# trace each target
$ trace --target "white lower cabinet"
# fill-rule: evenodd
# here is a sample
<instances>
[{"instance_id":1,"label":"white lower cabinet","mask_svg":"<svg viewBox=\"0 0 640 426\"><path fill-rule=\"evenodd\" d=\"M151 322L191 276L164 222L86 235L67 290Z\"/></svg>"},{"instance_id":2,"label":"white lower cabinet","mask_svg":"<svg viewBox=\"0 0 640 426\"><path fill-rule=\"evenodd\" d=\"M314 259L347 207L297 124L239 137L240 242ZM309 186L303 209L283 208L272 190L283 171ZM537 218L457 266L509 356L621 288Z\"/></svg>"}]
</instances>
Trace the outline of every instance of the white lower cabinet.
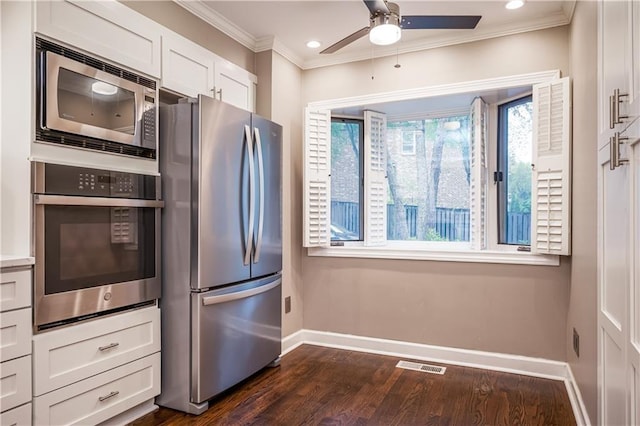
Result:
<instances>
[{"instance_id":1,"label":"white lower cabinet","mask_svg":"<svg viewBox=\"0 0 640 426\"><path fill-rule=\"evenodd\" d=\"M0 374L0 406L3 411L6 408L12 408L31 401L31 383L32 379L31 372L31 356L28 355L2 363Z\"/></svg>"},{"instance_id":2,"label":"white lower cabinet","mask_svg":"<svg viewBox=\"0 0 640 426\"><path fill-rule=\"evenodd\" d=\"M160 310L154 306L49 332L42 333L33 337L34 369L34 395L38 396L123 364L160 351Z\"/></svg>"},{"instance_id":3,"label":"white lower cabinet","mask_svg":"<svg viewBox=\"0 0 640 426\"><path fill-rule=\"evenodd\" d=\"M152 404L153 398L160 393L160 310L155 305L42 333L33 337L33 421L35 425L48 425L97 424L108 420L142 404Z\"/></svg>"},{"instance_id":4,"label":"white lower cabinet","mask_svg":"<svg viewBox=\"0 0 640 426\"><path fill-rule=\"evenodd\" d=\"M0 414L0 425L5 426L27 426L32 424L31 420L32 418L32 405L33 404L29 403L7 411Z\"/></svg>"},{"instance_id":5,"label":"white lower cabinet","mask_svg":"<svg viewBox=\"0 0 640 426\"><path fill-rule=\"evenodd\" d=\"M107 420L116 415L148 400L160 393L160 352L123 365L105 372L43 395L35 397L33 403L34 425L59 425L96 424Z\"/></svg>"}]
</instances>

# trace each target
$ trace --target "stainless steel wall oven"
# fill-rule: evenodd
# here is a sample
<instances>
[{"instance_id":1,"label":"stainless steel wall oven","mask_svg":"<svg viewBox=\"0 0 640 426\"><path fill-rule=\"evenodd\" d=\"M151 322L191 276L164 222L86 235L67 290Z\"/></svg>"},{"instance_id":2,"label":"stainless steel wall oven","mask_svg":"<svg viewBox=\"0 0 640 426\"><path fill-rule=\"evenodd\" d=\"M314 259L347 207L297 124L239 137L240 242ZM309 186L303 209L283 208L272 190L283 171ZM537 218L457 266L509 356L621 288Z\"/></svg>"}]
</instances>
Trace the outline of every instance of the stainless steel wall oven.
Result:
<instances>
[{"instance_id":1,"label":"stainless steel wall oven","mask_svg":"<svg viewBox=\"0 0 640 426\"><path fill-rule=\"evenodd\" d=\"M34 303L34 329L38 331L99 314L129 307L159 298L161 291L160 268L160 208L164 205L160 198L160 177L37 162L33 163L35 280Z\"/></svg>"}]
</instances>

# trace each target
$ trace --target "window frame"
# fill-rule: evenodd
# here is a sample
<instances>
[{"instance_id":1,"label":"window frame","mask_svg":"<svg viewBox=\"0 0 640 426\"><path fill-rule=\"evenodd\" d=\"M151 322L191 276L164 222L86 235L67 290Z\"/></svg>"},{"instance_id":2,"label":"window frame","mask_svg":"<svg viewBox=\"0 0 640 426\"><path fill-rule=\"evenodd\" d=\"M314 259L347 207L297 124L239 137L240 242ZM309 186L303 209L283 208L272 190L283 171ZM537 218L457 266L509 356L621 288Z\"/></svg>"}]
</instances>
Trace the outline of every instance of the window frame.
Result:
<instances>
[{"instance_id":1,"label":"window frame","mask_svg":"<svg viewBox=\"0 0 640 426\"><path fill-rule=\"evenodd\" d=\"M389 242L383 247L367 247L361 242L346 242L342 247L308 247L309 256L347 257L393 259L410 259L469 262L523 264L536 265L559 265L559 256L555 254L539 254L517 251L517 247L497 245L497 222L494 217L497 210L489 208L485 224L489 237L486 248L482 250L458 247L444 247L440 241L437 246L424 242L417 246L408 242ZM555 70L467 82L439 85L406 90L330 100L310 102L307 106L316 109L339 110L351 107L365 108L369 105L380 103L459 94L480 93L484 91L506 89L551 82L560 78L560 72ZM494 153L497 128L496 105L489 106L487 123L489 138L487 142L488 155L487 160L487 170L495 170L495 157ZM495 206L495 188L487 176L487 204Z\"/></svg>"},{"instance_id":2,"label":"window frame","mask_svg":"<svg viewBox=\"0 0 640 426\"><path fill-rule=\"evenodd\" d=\"M518 250L525 250L530 249L530 244L511 244L502 241L507 238L503 238L507 233L505 215L508 205L508 178L509 174L508 165L508 150L504 148L508 142L507 134L508 130L504 124L506 108L519 105L529 102L533 102L531 91L527 94L505 100L496 105L497 113L495 150L490 151L496 153L496 166L493 170L498 173L502 173L502 180L496 181L491 175L496 192L497 205L496 203L496 215L497 227L496 244L499 246L514 246ZM533 150L533 139L531 149Z\"/></svg>"},{"instance_id":3,"label":"window frame","mask_svg":"<svg viewBox=\"0 0 640 426\"><path fill-rule=\"evenodd\" d=\"M331 115L331 126L334 122L353 123L357 123L359 126L359 140L358 144L359 148L358 158L359 174L359 181L358 185L359 191L359 234L357 240L345 240L333 239L330 234L331 245L341 245L341 243L352 242L362 242L364 239L364 162L364 118L360 117L337 115Z\"/></svg>"}]
</instances>

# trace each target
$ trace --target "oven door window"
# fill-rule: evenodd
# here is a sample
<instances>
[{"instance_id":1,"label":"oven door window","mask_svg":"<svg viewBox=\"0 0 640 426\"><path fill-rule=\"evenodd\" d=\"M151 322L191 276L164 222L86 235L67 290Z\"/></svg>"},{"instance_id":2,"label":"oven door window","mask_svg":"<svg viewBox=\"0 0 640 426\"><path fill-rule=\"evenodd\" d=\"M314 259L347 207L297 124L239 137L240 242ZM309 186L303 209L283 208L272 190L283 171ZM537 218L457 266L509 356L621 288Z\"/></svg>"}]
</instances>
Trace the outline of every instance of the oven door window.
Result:
<instances>
[{"instance_id":1,"label":"oven door window","mask_svg":"<svg viewBox=\"0 0 640 426\"><path fill-rule=\"evenodd\" d=\"M59 118L104 129L111 130L130 135L134 135L135 127L135 94L131 91L108 83L64 68L59 68L57 92Z\"/></svg>"},{"instance_id":2,"label":"oven door window","mask_svg":"<svg viewBox=\"0 0 640 426\"><path fill-rule=\"evenodd\" d=\"M114 207L94 207L49 205L45 207L45 294L51 294L111 284L141 280L154 277L156 268L155 247L156 217L154 208Z\"/></svg>"}]
</instances>

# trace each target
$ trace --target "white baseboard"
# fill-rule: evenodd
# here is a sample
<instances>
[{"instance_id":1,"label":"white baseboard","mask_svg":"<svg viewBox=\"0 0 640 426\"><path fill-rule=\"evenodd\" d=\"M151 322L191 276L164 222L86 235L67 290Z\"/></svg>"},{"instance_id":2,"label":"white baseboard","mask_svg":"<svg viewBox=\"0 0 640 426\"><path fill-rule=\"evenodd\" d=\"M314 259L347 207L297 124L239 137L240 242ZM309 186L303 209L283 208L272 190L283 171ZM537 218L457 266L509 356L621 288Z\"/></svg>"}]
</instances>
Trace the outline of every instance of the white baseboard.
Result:
<instances>
[{"instance_id":1,"label":"white baseboard","mask_svg":"<svg viewBox=\"0 0 640 426\"><path fill-rule=\"evenodd\" d=\"M302 329L284 338L282 343L283 355L293 350L302 344L306 344L406 358L464 366L564 381L567 390L578 426L590 426L590 422L578 388L569 365L565 362L515 355L454 348L368 337Z\"/></svg>"}]
</instances>

